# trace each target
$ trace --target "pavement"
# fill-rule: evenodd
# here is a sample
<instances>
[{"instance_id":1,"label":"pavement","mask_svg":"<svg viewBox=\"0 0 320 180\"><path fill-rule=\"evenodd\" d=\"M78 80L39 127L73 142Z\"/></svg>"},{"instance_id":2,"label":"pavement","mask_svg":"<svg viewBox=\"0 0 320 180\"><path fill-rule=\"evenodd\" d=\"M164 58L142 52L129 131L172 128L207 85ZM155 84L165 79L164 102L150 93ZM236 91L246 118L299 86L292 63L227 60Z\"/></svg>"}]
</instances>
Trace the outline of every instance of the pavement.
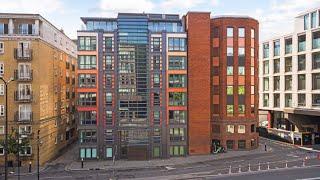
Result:
<instances>
[{"instance_id":1,"label":"pavement","mask_svg":"<svg viewBox=\"0 0 320 180\"><path fill-rule=\"evenodd\" d=\"M75 146L71 148L61 156L44 167L40 174L41 179L85 180L96 179L94 180L117 179L163 179L217 179L221 178L230 179L247 179L241 177L248 177L248 179L260 179L261 174L265 173L267 177L273 177L270 172L275 171L284 176L288 173L292 172L288 170L294 169L304 175L305 170L307 175L300 178L310 177L318 177L314 173L307 176L310 168L316 169L319 173L318 167L320 162L317 158L318 153L307 149L302 149L293 145L267 139L261 138L259 148L251 151L230 151L226 153L220 154L200 156L193 156L145 161L132 161L118 160L113 166L112 161L89 161L84 163L84 168L80 168L81 164L78 160L77 155L73 152L78 152ZM36 179L35 174L24 174L22 180L32 180ZM264 152L264 143L266 143L268 148L268 152ZM301 176L292 176L288 179L297 179ZM11 174L9 179L17 179L17 177ZM280 178L270 178L275 180Z\"/></svg>"},{"instance_id":2,"label":"pavement","mask_svg":"<svg viewBox=\"0 0 320 180\"><path fill-rule=\"evenodd\" d=\"M265 153L268 153L272 152L272 148L269 148L267 152L264 149L264 145L260 144L259 148L249 151L229 151L226 153L206 155L201 155L181 157L175 157L167 159L155 159L147 161L139 161L117 160L113 165L113 161L88 161L84 162L84 168L81 168L81 161L74 161L66 166L65 170L68 171L93 170L114 170L112 169L121 170L131 170L144 168L145 169L150 168L167 167L181 165L193 164L203 162L229 158L256 154L257 155Z\"/></svg>"}]
</instances>

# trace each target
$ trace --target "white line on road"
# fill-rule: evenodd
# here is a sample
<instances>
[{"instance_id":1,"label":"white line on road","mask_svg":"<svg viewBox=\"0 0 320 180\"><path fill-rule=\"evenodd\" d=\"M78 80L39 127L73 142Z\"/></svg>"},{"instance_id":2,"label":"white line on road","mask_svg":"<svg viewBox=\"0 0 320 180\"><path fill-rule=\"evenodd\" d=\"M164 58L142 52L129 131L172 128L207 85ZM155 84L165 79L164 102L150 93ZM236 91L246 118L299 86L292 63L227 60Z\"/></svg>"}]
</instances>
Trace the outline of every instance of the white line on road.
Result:
<instances>
[{"instance_id":1,"label":"white line on road","mask_svg":"<svg viewBox=\"0 0 320 180\"><path fill-rule=\"evenodd\" d=\"M298 180L319 180L320 178L320 177L313 177L315 178L311 178L299 179L295 179Z\"/></svg>"}]
</instances>

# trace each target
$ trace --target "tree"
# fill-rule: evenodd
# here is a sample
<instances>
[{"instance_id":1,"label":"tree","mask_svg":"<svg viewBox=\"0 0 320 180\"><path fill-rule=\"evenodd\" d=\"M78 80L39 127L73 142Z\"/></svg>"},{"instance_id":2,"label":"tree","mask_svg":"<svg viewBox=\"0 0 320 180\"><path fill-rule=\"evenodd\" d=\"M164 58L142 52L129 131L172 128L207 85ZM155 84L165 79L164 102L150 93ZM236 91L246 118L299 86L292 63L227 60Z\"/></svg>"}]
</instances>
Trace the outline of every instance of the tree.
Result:
<instances>
[{"instance_id":1,"label":"tree","mask_svg":"<svg viewBox=\"0 0 320 180\"><path fill-rule=\"evenodd\" d=\"M23 148L29 145L29 141L28 138L23 138L19 137L19 133L18 132L16 129L12 128L12 132L9 134L8 135L8 155L12 154L16 156L16 158L19 154L19 150L20 152L24 149ZM5 147L5 140L1 140L0 143L2 147Z\"/></svg>"}]
</instances>

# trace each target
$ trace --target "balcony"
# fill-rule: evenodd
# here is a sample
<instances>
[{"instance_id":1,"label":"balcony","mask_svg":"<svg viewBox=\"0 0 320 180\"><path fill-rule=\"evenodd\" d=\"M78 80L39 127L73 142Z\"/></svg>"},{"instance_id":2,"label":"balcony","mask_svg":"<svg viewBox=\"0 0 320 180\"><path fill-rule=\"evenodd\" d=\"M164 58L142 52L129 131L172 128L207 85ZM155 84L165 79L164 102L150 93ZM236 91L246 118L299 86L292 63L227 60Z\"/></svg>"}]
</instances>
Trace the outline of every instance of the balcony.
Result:
<instances>
[{"instance_id":1,"label":"balcony","mask_svg":"<svg viewBox=\"0 0 320 180\"><path fill-rule=\"evenodd\" d=\"M29 73L22 73L17 70L16 71L15 69L14 74L15 81L32 81L33 77L33 70L30 70Z\"/></svg>"},{"instance_id":2,"label":"balcony","mask_svg":"<svg viewBox=\"0 0 320 180\"><path fill-rule=\"evenodd\" d=\"M31 49L27 49L15 48L14 51L14 58L17 60L28 61L32 60L32 57L33 53Z\"/></svg>"},{"instance_id":3,"label":"balcony","mask_svg":"<svg viewBox=\"0 0 320 180\"><path fill-rule=\"evenodd\" d=\"M33 95L31 90L30 92L25 94L23 94L18 92L20 91L15 91L14 96L15 101L20 102L32 102L33 98Z\"/></svg>"},{"instance_id":4,"label":"balcony","mask_svg":"<svg viewBox=\"0 0 320 180\"><path fill-rule=\"evenodd\" d=\"M22 124L27 124L32 122L33 118L33 112L21 112L17 111L15 114L15 121Z\"/></svg>"}]
</instances>

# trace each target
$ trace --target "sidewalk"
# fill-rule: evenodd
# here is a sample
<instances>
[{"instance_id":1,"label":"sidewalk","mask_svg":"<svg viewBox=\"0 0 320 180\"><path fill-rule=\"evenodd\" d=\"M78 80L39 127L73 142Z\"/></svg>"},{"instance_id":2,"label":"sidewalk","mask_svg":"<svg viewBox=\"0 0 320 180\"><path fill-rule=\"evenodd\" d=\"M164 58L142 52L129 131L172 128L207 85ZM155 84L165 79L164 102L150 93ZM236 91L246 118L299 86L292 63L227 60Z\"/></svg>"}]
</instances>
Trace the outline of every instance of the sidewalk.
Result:
<instances>
[{"instance_id":1,"label":"sidewalk","mask_svg":"<svg viewBox=\"0 0 320 180\"><path fill-rule=\"evenodd\" d=\"M230 158L234 157L250 155L255 154L261 154L273 152L270 150L267 152L264 151L264 145L259 144L259 148L249 151L229 151L226 153L210 155L202 155L182 157L178 157L166 159L158 159L146 161L138 161L116 160L114 166L112 161L84 161L84 168L81 168L81 162L75 161L65 167L65 171L71 171L90 170L94 169L105 170L114 170L112 169L121 170L147 169L154 168L164 168L166 167L184 165L198 163L215 160Z\"/></svg>"}]
</instances>

